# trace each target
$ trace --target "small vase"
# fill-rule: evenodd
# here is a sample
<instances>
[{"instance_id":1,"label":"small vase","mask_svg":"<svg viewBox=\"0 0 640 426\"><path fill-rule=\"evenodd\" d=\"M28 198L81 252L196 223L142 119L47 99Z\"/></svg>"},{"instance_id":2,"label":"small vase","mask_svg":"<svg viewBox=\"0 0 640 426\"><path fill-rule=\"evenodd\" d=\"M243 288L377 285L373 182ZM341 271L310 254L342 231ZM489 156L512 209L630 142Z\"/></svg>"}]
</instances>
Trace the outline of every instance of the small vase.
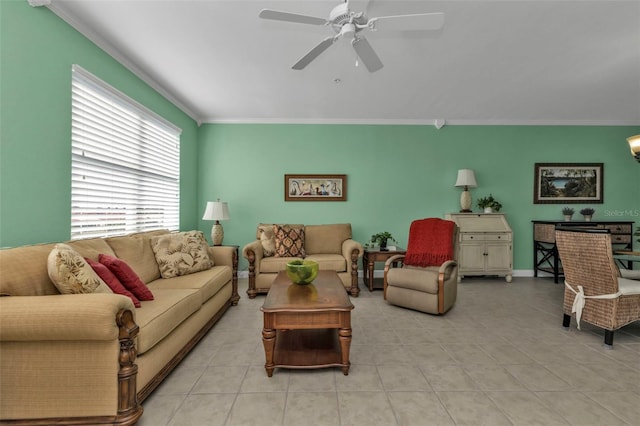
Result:
<instances>
[{"instance_id":1,"label":"small vase","mask_svg":"<svg viewBox=\"0 0 640 426\"><path fill-rule=\"evenodd\" d=\"M572 219L572 215L564 215L564 221L566 222L570 222Z\"/></svg>"},{"instance_id":2,"label":"small vase","mask_svg":"<svg viewBox=\"0 0 640 426\"><path fill-rule=\"evenodd\" d=\"M484 209L484 213L492 213L493 211L492 207L485 207Z\"/></svg>"},{"instance_id":3,"label":"small vase","mask_svg":"<svg viewBox=\"0 0 640 426\"><path fill-rule=\"evenodd\" d=\"M586 222L590 222L592 218L592 215L584 215L584 219Z\"/></svg>"}]
</instances>

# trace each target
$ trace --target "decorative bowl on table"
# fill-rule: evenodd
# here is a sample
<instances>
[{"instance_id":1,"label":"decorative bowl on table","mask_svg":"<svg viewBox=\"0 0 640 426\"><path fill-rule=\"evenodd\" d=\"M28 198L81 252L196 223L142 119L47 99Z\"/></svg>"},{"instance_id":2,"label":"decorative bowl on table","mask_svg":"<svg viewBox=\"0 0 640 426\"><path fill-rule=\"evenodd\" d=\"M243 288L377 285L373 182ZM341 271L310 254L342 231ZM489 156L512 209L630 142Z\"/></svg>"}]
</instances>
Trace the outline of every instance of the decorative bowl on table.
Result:
<instances>
[{"instance_id":1,"label":"decorative bowl on table","mask_svg":"<svg viewBox=\"0 0 640 426\"><path fill-rule=\"evenodd\" d=\"M286 266L286 272L289 278L296 284L305 285L310 283L318 276L319 265L317 262L310 260L293 260L295 261L288 262Z\"/></svg>"}]
</instances>

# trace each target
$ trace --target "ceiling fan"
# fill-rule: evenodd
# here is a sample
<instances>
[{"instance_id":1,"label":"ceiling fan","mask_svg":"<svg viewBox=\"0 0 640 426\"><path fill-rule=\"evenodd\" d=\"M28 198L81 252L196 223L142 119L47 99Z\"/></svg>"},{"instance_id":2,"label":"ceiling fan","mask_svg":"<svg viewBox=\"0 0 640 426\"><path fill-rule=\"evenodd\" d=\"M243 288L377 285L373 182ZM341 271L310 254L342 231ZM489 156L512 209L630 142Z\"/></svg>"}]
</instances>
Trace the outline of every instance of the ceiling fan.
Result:
<instances>
[{"instance_id":1,"label":"ceiling fan","mask_svg":"<svg viewBox=\"0 0 640 426\"><path fill-rule=\"evenodd\" d=\"M364 64L369 72L375 72L382 68L383 64L367 40L360 33L364 30L374 31L381 30L395 31L420 30L436 30L442 28L444 21L444 13L427 13L376 17L368 19L364 12L354 12L349 9L348 0L343 1L332 9L328 19L268 9L264 9L260 12L259 17L265 19L305 24L331 26L335 34L324 39L297 62L293 66L293 70L302 70L341 37L349 39L358 57Z\"/></svg>"}]
</instances>

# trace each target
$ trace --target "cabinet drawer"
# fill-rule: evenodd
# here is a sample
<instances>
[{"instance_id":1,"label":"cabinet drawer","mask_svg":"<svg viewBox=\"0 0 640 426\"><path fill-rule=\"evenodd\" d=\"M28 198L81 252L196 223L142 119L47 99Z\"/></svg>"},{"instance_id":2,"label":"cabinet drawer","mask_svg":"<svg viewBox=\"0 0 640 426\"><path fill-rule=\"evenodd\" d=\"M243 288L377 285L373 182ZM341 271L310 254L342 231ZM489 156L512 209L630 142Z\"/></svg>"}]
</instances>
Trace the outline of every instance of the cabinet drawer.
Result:
<instances>
[{"instance_id":1,"label":"cabinet drawer","mask_svg":"<svg viewBox=\"0 0 640 426\"><path fill-rule=\"evenodd\" d=\"M604 228L609 230L611 234L631 234L631 225L629 224L606 224ZM613 237L612 235L612 239L613 241Z\"/></svg>"},{"instance_id":2,"label":"cabinet drawer","mask_svg":"<svg viewBox=\"0 0 640 426\"><path fill-rule=\"evenodd\" d=\"M631 242L631 236L629 235L623 235L611 234L611 241L614 245L615 244L621 243L628 244Z\"/></svg>"},{"instance_id":3,"label":"cabinet drawer","mask_svg":"<svg viewBox=\"0 0 640 426\"><path fill-rule=\"evenodd\" d=\"M461 241L465 242L466 241L511 241L511 233L473 233L475 234L468 233L461 233Z\"/></svg>"}]
</instances>

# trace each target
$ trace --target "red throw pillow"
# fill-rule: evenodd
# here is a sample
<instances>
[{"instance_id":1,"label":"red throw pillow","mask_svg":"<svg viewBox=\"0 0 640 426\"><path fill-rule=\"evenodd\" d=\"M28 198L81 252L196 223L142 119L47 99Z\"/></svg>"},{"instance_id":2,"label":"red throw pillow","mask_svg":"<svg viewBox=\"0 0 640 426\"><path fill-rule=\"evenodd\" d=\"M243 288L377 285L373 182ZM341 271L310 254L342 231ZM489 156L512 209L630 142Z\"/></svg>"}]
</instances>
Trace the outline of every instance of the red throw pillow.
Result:
<instances>
[{"instance_id":1,"label":"red throw pillow","mask_svg":"<svg viewBox=\"0 0 640 426\"><path fill-rule=\"evenodd\" d=\"M127 263L120 259L115 257L103 254L99 254L99 262L104 265L119 279L121 283L141 301L153 300L154 296L145 284Z\"/></svg>"},{"instance_id":2,"label":"red throw pillow","mask_svg":"<svg viewBox=\"0 0 640 426\"><path fill-rule=\"evenodd\" d=\"M127 296L131 299L135 307L140 307L141 305L140 301L128 290L124 286L112 272L108 268L108 267L98 262L96 262L88 258L85 258L86 261L97 274L109 287L114 293Z\"/></svg>"}]
</instances>

